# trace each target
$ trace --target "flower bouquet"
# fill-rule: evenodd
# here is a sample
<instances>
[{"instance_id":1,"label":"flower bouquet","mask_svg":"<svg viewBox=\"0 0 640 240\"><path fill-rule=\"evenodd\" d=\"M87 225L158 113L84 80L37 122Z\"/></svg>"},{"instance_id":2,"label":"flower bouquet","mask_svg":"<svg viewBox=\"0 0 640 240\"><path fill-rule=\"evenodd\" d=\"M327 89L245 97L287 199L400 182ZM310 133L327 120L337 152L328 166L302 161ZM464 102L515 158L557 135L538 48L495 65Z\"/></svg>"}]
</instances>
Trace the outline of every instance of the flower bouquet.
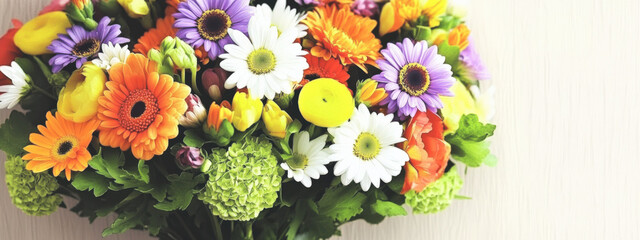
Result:
<instances>
[{"instance_id":1,"label":"flower bouquet","mask_svg":"<svg viewBox=\"0 0 640 240\"><path fill-rule=\"evenodd\" d=\"M480 82L489 77L477 53L464 20L465 8L442 0L307 0L285 1L213 0L56 0L38 16L23 24L19 22L0 39L0 108L14 109L0 129L0 149L6 153L6 181L13 203L27 214L42 216L64 206L91 221L115 213L116 221L102 232L104 236L140 228L161 239L318 239L339 234L339 225L359 219L378 224L386 217L408 215L403 205L408 204L415 213L434 213L445 209L457 195L463 183L459 173L470 167L497 164L487 148L496 126L486 123L492 117L492 88L480 90Z\"/></svg>"}]
</instances>

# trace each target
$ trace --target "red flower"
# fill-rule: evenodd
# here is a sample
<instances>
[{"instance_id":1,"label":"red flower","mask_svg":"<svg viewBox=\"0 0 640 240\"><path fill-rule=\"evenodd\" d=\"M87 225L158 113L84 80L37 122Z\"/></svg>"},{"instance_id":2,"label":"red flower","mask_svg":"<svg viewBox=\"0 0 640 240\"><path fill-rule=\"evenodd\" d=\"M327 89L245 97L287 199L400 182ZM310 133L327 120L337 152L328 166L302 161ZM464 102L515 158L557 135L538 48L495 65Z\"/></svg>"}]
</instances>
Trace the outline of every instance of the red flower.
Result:
<instances>
[{"instance_id":1,"label":"red flower","mask_svg":"<svg viewBox=\"0 0 640 240\"><path fill-rule=\"evenodd\" d=\"M440 178L443 174L448 162L451 148L449 144L443 139L444 124L441 118L431 111L423 112L419 111L411 120L405 131L404 136L408 140L402 144L403 149L408 153L410 160L405 166L405 180L403 188L401 192L403 194L411 190L418 192L422 191L430 184Z\"/></svg>"},{"instance_id":2,"label":"red flower","mask_svg":"<svg viewBox=\"0 0 640 240\"><path fill-rule=\"evenodd\" d=\"M347 82L350 77L344 66L341 64L339 60L333 58L326 60L307 54L305 57L309 65L308 69L304 70L304 78L299 85L303 85L309 82L318 78L328 78L333 79L338 81L346 86L349 84Z\"/></svg>"},{"instance_id":3,"label":"red flower","mask_svg":"<svg viewBox=\"0 0 640 240\"><path fill-rule=\"evenodd\" d=\"M22 27L22 23L19 20L13 19L12 22L14 24L14 28L7 31L5 35L0 38L0 66L5 66L10 65L12 61L21 56L22 56L22 52L15 46L13 38L17 31ZM0 73L0 86L5 85L12 84L11 80L7 78L4 74Z\"/></svg>"}]
</instances>

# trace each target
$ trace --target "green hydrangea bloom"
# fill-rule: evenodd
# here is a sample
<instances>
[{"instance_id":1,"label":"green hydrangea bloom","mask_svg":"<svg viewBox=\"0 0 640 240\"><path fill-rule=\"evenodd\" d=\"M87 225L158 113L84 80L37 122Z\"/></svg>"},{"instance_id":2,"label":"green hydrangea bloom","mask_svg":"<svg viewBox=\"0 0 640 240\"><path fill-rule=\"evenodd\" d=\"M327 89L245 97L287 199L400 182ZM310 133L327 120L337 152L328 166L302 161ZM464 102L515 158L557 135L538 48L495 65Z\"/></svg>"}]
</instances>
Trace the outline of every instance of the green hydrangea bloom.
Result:
<instances>
[{"instance_id":1,"label":"green hydrangea bloom","mask_svg":"<svg viewBox=\"0 0 640 240\"><path fill-rule=\"evenodd\" d=\"M424 190L418 193L412 190L406 193L406 203L412 207L414 213L426 214L435 213L443 210L448 207L455 196L462 186L463 182L457 172L456 168L453 167L439 179L425 188Z\"/></svg>"},{"instance_id":2,"label":"green hydrangea bloom","mask_svg":"<svg viewBox=\"0 0 640 240\"><path fill-rule=\"evenodd\" d=\"M281 177L278 171L278 161L271 151L272 146L265 138L247 137L243 140L232 144L227 151L221 149L215 150L208 158L213 163L209 171L209 179L203 192L199 195L199 199L208 204L213 214L218 216L225 220L234 220L247 221L257 217L263 209L272 207L277 197L277 193L281 186Z\"/></svg>"},{"instance_id":3,"label":"green hydrangea bloom","mask_svg":"<svg viewBox=\"0 0 640 240\"><path fill-rule=\"evenodd\" d=\"M27 214L35 216L40 216L49 215L57 210L62 201L62 197L58 194L53 194L59 187L59 185L54 177L47 173L34 173L25 168L27 162L18 157L10 156L5 163L6 177L6 181L13 204Z\"/></svg>"}]
</instances>

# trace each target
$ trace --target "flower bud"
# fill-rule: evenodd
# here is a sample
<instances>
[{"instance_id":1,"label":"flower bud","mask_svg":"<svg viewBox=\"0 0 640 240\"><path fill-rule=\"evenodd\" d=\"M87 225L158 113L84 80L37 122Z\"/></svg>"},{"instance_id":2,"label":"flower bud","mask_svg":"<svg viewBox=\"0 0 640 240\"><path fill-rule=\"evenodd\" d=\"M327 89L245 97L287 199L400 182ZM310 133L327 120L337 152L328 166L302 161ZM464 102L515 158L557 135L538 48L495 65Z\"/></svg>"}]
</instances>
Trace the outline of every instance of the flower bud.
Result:
<instances>
[{"instance_id":1,"label":"flower bud","mask_svg":"<svg viewBox=\"0 0 640 240\"><path fill-rule=\"evenodd\" d=\"M286 135L286 130L288 126L293 120L286 112L281 110L279 106L273 101L269 100L265 105L263 109L262 118L269 135L275 137L283 139Z\"/></svg>"},{"instance_id":2,"label":"flower bud","mask_svg":"<svg viewBox=\"0 0 640 240\"><path fill-rule=\"evenodd\" d=\"M228 73L224 70L220 68L211 68L213 69L208 69L203 72L202 79L202 86L203 88L213 100L218 101L222 99L222 92L225 88L223 87L225 82L228 77Z\"/></svg>"},{"instance_id":3,"label":"flower bud","mask_svg":"<svg viewBox=\"0 0 640 240\"><path fill-rule=\"evenodd\" d=\"M220 146L225 146L229 144L231 138L234 134L235 131L232 122L234 114L230 109L231 107L228 101L224 101L219 105L215 103L215 102L211 104L207 118L206 122L203 126L203 130L208 137L210 139L216 144Z\"/></svg>"},{"instance_id":4,"label":"flower bud","mask_svg":"<svg viewBox=\"0 0 640 240\"><path fill-rule=\"evenodd\" d=\"M200 99L197 95L191 94L184 100L187 102L188 108L184 115L179 119L179 124L185 127L192 128L199 127L205 120L207 116L207 112Z\"/></svg>"},{"instance_id":5,"label":"flower bud","mask_svg":"<svg viewBox=\"0 0 640 240\"><path fill-rule=\"evenodd\" d=\"M67 119L79 123L86 122L96 116L98 109L98 99L104 91L107 78L103 70L99 67L91 63L86 63L81 69L75 70L60 93L57 104L57 109L60 114Z\"/></svg>"},{"instance_id":6,"label":"flower bud","mask_svg":"<svg viewBox=\"0 0 640 240\"><path fill-rule=\"evenodd\" d=\"M66 29L71 27L72 25L65 13L60 11L54 11L39 16L25 23L16 33L14 37L14 43L23 53L30 55L40 55L52 53L47 47L51 44L53 40L58 39L58 34L67 34Z\"/></svg>"},{"instance_id":7,"label":"flower bud","mask_svg":"<svg viewBox=\"0 0 640 240\"><path fill-rule=\"evenodd\" d=\"M358 105L361 103L365 104L367 107L371 107L377 104L388 96L384 88L378 88L378 82L371 79L369 79L359 83L357 87L356 98L356 104Z\"/></svg>"},{"instance_id":8,"label":"flower bud","mask_svg":"<svg viewBox=\"0 0 640 240\"><path fill-rule=\"evenodd\" d=\"M132 18L140 18L149 14L150 10L148 5L146 1L144 0L117 0L119 4L123 7L126 13Z\"/></svg>"},{"instance_id":9,"label":"flower bud","mask_svg":"<svg viewBox=\"0 0 640 240\"><path fill-rule=\"evenodd\" d=\"M232 111L234 112L233 121L233 126L240 131L243 132L245 131L259 120L261 116L262 112L263 104L260 99L255 99L247 93L241 92L237 92L233 98L232 107Z\"/></svg>"},{"instance_id":10,"label":"flower bud","mask_svg":"<svg viewBox=\"0 0 640 240\"><path fill-rule=\"evenodd\" d=\"M198 169L203 164L204 160L200 153L200 149L186 146L179 149L176 154L176 158L177 162L180 166L182 168L188 169L189 168Z\"/></svg>"}]
</instances>

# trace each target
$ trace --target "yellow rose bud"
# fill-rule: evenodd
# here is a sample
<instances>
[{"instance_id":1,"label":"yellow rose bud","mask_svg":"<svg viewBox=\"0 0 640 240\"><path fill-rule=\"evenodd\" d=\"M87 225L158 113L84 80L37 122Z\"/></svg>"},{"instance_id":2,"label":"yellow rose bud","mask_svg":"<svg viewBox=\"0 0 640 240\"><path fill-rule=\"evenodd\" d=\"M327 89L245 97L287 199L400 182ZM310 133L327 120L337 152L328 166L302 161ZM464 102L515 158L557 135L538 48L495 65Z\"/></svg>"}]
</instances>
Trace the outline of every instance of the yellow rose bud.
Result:
<instances>
[{"instance_id":1,"label":"yellow rose bud","mask_svg":"<svg viewBox=\"0 0 640 240\"><path fill-rule=\"evenodd\" d=\"M72 26L66 14L61 11L54 11L38 16L24 24L16 33L14 37L14 43L21 51L29 55L40 55L52 53L52 52L46 48L51 44L52 41L58 38L58 34L67 34L66 29Z\"/></svg>"},{"instance_id":2,"label":"yellow rose bud","mask_svg":"<svg viewBox=\"0 0 640 240\"><path fill-rule=\"evenodd\" d=\"M459 126L459 121L462 115L469 114L478 114L478 113L475 101L471 94L467 89L462 82L456 80L456 83L451 87L451 91L454 93L454 97L449 97L441 96L441 100L444 106L441 110L444 119L444 123L446 127L445 135L451 133L455 133Z\"/></svg>"},{"instance_id":3,"label":"yellow rose bud","mask_svg":"<svg viewBox=\"0 0 640 240\"><path fill-rule=\"evenodd\" d=\"M145 0L117 0L118 2L124 9L131 18L140 18L149 14L149 7Z\"/></svg>"},{"instance_id":4,"label":"yellow rose bud","mask_svg":"<svg viewBox=\"0 0 640 240\"><path fill-rule=\"evenodd\" d=\"M260 99L254 99L246 93L242 92L237 92L234 97L232 101L232 110L234 114L232 122L234 127L238 130L243 132L246 130L260 119L262 112L263 104Z\"/></svg>"},{"instance_id":5,"label":"yellow rose bud","mask_svg":"<svg viewBox=\"0 0 640 240\"><path fill-rule=\"evenodd\" d=\"M98 99L102 94L105 89L105 82L107 81L107 77L101 68L95 65L89 63L84 65L81 69L74 71L67 83L60 93L57 105L58 112L65 118L74 122L80 123L85 122L95 117L98 107Z\"/></svg>"},{"instance_id":6,"label":"yellow rose bud","mask_svg":"<svg viewBox=\"0 0 640 240\"><path fill-rule=\"evenodd\" d=\"M262 112L263 116L263 121L270 136L277 137L283 139L286 135L286 130L289 124L293 122L292 118L284 111L273 101L269 100L264 107Z\"/></svg>"}]
</instances>

